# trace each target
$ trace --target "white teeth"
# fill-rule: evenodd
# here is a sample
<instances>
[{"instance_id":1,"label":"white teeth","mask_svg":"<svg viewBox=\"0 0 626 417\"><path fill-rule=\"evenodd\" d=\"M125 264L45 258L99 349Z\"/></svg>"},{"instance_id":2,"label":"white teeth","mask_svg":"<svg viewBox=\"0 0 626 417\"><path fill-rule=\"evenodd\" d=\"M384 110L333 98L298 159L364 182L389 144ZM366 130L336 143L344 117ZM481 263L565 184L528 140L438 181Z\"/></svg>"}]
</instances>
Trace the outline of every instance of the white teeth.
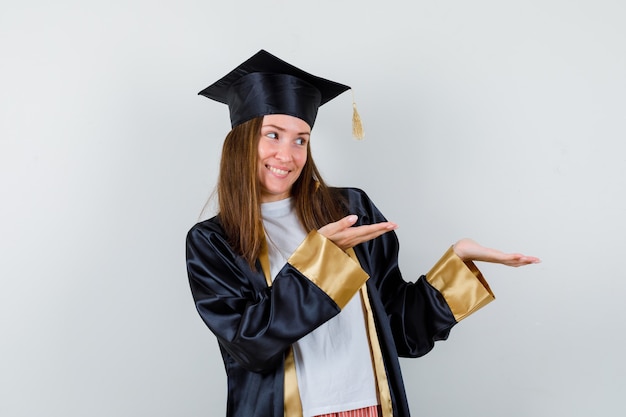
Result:
<instances>
[{"instance_id":1,"label":"white teeth","mask_svg":"<svg viewBox=\"0 0 626 417\"><path fill-rule=\"evenodd\" d=\"M269 170L274 173L278 175L286 175L290 172L288 171L283 170L270 166L268 166Z\"/></svg>"}]
</instances>

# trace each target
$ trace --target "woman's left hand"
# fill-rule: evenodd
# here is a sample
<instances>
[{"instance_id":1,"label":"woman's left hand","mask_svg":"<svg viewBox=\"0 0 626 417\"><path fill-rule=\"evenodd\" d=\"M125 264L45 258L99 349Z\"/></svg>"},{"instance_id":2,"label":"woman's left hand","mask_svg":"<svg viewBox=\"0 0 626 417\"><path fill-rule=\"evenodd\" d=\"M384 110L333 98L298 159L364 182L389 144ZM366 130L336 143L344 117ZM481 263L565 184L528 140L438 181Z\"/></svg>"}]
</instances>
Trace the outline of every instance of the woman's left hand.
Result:
<instances>
[{"instance_id":1,"label":"woman's left hand","mask_svg":"<svg viewBox=\"0 0 626 417\"><path fill-rule=\"evenodd\" d=\"M508 266L517 267L541 262L539 258L516 253L505 253L498 250L484 247L472 240L466 238L460 240L452 246L454 251L463 261L479 261L502 264Z\"/></svg>"}]
</instances>

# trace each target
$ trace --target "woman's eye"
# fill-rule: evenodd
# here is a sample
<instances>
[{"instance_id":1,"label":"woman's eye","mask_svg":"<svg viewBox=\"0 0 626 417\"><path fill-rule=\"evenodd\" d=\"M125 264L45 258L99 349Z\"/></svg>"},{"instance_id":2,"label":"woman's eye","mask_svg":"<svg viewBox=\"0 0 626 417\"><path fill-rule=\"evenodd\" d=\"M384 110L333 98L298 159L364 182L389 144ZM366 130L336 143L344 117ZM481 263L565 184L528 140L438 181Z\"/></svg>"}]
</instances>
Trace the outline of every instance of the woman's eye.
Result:
<instances>
[{"instance_id":1,"label":"woman's eye","mask_svg":"<svg viewBox=\"0 0 626 417\"><path fill-rule=\"evenodd\" d=\"M304 145L306 144L306 140L302 138L298 138L297 140L296 138L296 144L299 145Z\"/></svg>"},{"instance_id":2,"label":"woman's eye","mask_svg":"<svg viewBox=\"0 0 626 417\"><path fill-rule=\"evenodd\" d=\"M278 137L278 135L276 133L272 132L268 133L267 132L266 136L272 139L277 139Z\"/></svg>"}]
</instances>

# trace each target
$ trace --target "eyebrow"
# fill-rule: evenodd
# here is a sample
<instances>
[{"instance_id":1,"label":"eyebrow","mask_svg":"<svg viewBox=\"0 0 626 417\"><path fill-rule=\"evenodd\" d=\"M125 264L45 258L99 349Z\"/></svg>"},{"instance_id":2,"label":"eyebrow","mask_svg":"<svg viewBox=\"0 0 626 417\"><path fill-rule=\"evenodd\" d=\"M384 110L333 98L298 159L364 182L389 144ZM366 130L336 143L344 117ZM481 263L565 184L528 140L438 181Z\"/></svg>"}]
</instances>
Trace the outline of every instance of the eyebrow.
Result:
<instances>
[{"instance_id":1,"label":"eyebrow","mask_svg":"<svg viewBox=\"0 0 626 417\"><path fill-rule=\"evenodd\" d=\"M272 124L265 124L261 126L263 127L261 128L272 128L282 132L284 132L287 130L279 126ZM303 132L297 133L297 135L306 135L310 136L311 134L311 132L310 131L307 131Z\"/></svg>"}]
</instances>

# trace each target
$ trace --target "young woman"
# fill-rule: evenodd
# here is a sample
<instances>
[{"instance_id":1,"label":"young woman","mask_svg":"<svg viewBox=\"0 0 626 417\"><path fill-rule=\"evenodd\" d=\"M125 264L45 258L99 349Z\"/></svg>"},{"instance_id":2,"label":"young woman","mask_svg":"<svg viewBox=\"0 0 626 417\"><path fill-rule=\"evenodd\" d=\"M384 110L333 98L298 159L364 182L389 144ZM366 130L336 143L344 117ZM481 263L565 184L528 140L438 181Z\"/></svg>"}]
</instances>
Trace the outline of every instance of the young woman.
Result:
<instances>
[{"instance_id":1,"label":"young woman","mask_svg":"<svg viewBox=\"0 0 626 417\"><path fill-rule=\"evenodd\" d=\"M200 94L229 105L233 128L224 141L218 184L219 214L192 227L187 238L187 266L192 293L200 316L218 339L228 379L228 417L316 416L395 417L410 416L397 357L418 357L428 352L437 340L446 339L452 326L495 298L473 261L488 261L516 267L540 261L536 258L486 248L466 238L454 244L428 273L409 283L403 279L398 268L398 242L394 230L397 224L387 221L363 191L353 188L331 188L322 180L310 152L311 132L319 106L350 88L306 73L262 50Z\"/></svg>"}]
</instances>

